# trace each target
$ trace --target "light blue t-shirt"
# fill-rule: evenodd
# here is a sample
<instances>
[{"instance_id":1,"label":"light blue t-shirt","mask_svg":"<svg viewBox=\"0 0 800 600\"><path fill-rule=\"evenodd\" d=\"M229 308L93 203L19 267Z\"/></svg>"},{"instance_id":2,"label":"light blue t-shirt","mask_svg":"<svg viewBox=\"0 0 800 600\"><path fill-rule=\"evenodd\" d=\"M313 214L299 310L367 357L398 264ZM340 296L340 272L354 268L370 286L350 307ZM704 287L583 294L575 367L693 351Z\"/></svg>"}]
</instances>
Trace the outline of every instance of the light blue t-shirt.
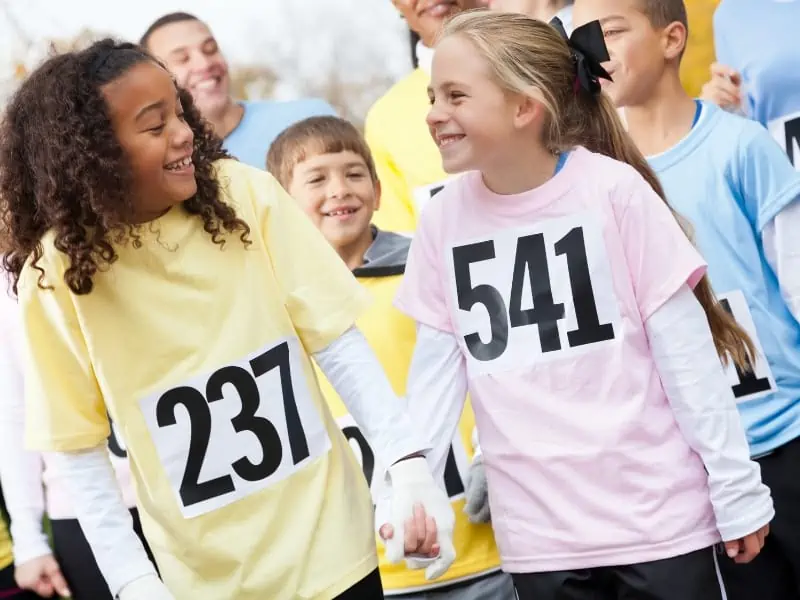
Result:
<instances>
[{"instance_id":1,"label":"light blue t-shirt","mask_svg":"<svg viewBox=\"0 0 800 600\"><path fill-rule=\"evenodd\" d=\"M746 114L766 126L779 144L789 155L796 168L800 171L800 41L797 36L800 31L800 0L722 0L714 15L715 48L718 61L742 72Z\"/></svg>"},{"instance_id":2,"label":"light blue t-shirt","mask_svg":"<svg viewBox=\"0 0 800 600\"><path fill-rule=\"evenodd\" d=\"M787 443L800 435L800 326L783 299L775 274L765 259L761 231L786 206L800 197L800 173L795 171L780 148L760 124L722 110L711 104L703 103L700 118L687 136L667 152L648 159L661 180L670 204L692 223L698 248L708 264L708 274L715 292L745 330L751 316L755 335L763 350L767 371L748 377L735 374L734 390L753 456L761 455Z\"/></svg>"},{"instance_id":3,"label":"light blue t-shirt","mask_svg":"<svg viewBox=\"0 0 800 600\"><path fill-rule=\"evenodd\" d=\"M224 148L242 162L260 169L266 169L266 156L270 146L276 137L291 125L309 117L326 115L335 116L336 112L328 103L320 99L303 99L292 101L264 101L242 102L245 110L242 120L237 126L224 140Z\"/></svg>"}]
</instances>

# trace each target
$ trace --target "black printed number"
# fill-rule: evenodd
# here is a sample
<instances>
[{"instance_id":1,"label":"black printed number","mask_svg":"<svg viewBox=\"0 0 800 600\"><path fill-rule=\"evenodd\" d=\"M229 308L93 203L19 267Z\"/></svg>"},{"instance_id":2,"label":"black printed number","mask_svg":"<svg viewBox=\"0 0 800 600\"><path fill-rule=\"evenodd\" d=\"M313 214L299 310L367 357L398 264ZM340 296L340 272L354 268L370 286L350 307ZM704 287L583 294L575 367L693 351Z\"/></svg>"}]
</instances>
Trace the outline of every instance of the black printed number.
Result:
<instances>
[{"instance_id":1,"label":"black printed number","mask_svg":"<svg viewBox=\"0 0 800 600\"><path fill-rule=\"evenodd\" d=\"M453 254L456 291L460 310L469 311L477 304L483 305L488 312L492 335L488 342L484 342L477 331L464 336L467 347L474 358L481 361L490 361L502 356L508 345L509 329L537 324L542 353L561 350L562 346L557 323L566 317L564 303L554 303L546 246L543 233L520 237L517 242L510 296L510 305L507 310L501 293L490 284L472 285L470 267L474 263L495 259L495 243L491 240L453 248ZM554 245L556 255L565 257L567 265L578 328L567 333L570 348L614 339L613 324L600 324L587 258L583 229L576 226ZM529 277L533 308L521 309L526 272Z\"/></svg>"},{"instance_id":2,"label":"black printed number","mask_svg":"<svg viewBox=\"0 0 800 600\"><path fill-rule=\"evenodd\" d=\"M241 401L241 410L231 421L236 432L249 432L255 436L261 446L262 458L258 464L253 463L245 456L230 464L235 473L244 480L253 482L263 480L276 472L283 460L283 449L278 431L272 422L256 414L262 399L255 379L277 368L279 372L292 459L295 466L311 455L300 418L291 381L289 345L285 342L249 361L252 372L237 366L223 367L212 374L207 381L205 396L195 388L183 386L168 391L159 398L156 408L156 416L159 427L165 428L176 424L176 409L179 404L187 410L190 423L190 439L188 456L179 491L183 503L186 507L236 491L231 474L200 482L200 475L209 445L212 424L210 404L223 399L223 387L228 384L234 387Z\"/></svg>"},{"instance_id":3,"label":"black printed number","mask_svg":"<svg viewBox=\"0 0 800 600\"><path fill-rule=\"evenodd\" d=\"M116 427L109 417L110 433L108 440L109 451L115 456L122 459L127 458L127 452L120 439L116 430Z\"/></svg>"},{"instance_id":4,"label":"black printed number","mask_svg":"<svg viewBox=\"0 0 800 600\"><path fill-rule=\"evenodd\" d=\"M800 117L798 117L786 122L785 127L785 145L787 153L792 164L796 165L800 164L800 156L795 156L794 149L796 145L800 146Z\"/></svg>"},{"instance_id":5,"label":"black printed number","mask_svg":"<svg viewBox=\"0 0 800 600\"><path fill-rule=\"evenodd\" d=\"M735 367L739 383L733 386L732 389L735 398L741 398L768 391L772 388L768 378L758 378L754 371L753 365L748 361L748 370L742 370L737 364ZM728 300L726 299L720 299L720 304L723 308L731 317L736 318Z\"/></svg>"},{"instance_id":6,"label":"black printed number","mask_svg":"<svg viewBox=\"0 0 800 600\"><path fill-rule=\"evenodd\" d=\"M342 433L351 445L355 444L361 459L362 469L366 478L368 486L372 486L375 466L375 459L374 454L365 437L357 427L353 426L347 426L342 429ZM460 474L453 449L451 444L446 463L444 476L445 488L449 498L454 498L459 496L465 493L465 487Z\"/></svg>"}]
</instances>

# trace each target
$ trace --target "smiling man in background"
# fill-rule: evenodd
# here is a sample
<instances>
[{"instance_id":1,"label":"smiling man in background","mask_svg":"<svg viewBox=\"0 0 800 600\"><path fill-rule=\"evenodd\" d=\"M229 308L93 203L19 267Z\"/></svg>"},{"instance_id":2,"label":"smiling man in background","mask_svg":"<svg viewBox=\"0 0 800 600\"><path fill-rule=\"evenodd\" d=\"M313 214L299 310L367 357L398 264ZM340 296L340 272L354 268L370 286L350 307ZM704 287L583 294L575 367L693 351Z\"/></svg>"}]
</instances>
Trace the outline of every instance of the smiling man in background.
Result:
<instances>
[{"instance_id":1,"label":"smiling man in background","mask_svg":"<svg viewBox=\"0 0 800 600\"><path fill-rule=\"evenodd\" d=\"M425 120L430 107L427 89L430 81L430 71L436 38L446 21L463 10L486 6L486 0L391 0L409 26L419 37L416 50L418 67L388 90L371 108L365 121L365 136L373 154L383 193L381 210L375 214L374 220L377 226L385 230L409 233L413 231L422 208L442 187L448 178L442 169L439 151L431 137Z\"/></svg>"},{"instance_id":2,"label":"smiling man in background","mask_svg":"<svg viewBox=\"0 0 800 600\"><path fill-rule=\"evenodd\" d=\"M311 116L324 115L335 115L334 109L325 101L318 99L305 99L290 101L237 101L231 96L229 66L213 34L207 24L190 14L181 11L162 16L149 26L139 44L164 63L174 76L178 84L189 91L204 118L210 122L219 136L223 138L226 150L243 162L258 168L264 168L267 152L273 140L288 126Z\"/></svg>"}]
</instances>

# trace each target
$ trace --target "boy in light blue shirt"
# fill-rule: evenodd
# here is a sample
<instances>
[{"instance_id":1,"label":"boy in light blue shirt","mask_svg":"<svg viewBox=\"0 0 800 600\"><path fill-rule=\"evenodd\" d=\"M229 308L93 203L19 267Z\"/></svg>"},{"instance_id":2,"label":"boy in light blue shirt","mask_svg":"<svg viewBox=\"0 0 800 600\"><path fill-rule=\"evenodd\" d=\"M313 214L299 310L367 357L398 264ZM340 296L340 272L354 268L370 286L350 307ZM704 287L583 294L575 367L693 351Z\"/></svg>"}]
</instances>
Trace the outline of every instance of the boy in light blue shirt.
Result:
<instances>
[{"instance_id":1,"label":"boy in light blue shirt","mask_svg":"<svg viewBox=\"0 0 800 600\"><path fill-rule=\"evenodd\" d=\"M726 109L739 110L767 127L780 146L786 151L796 168L800 170L800 44L798 40L798 27L800 23L800 0L722 0L714 15L714 39L718 63L712 67L712 79L704 88L703 97L716 102Z\"/></svg>"},{"instance_id":2,"label":"boy in light blue shirt","mask_svg":"<svg viewBox=\"0 0 800 600\"><path fill-rule=\"evenodd\" d=\"M212 126L216 134L223 139L225 149L238 160L257 168L264 168L267 152L273 140L290 125L312 116L335 115L335 111L327 102L315 98L290 101L266 101L244 102L233 100L230 89L231 84L228 64L209 26L190 13L176 12L164 15L150 25L140 40L140 45L163 62L175 78L177 83L189 91L202 115Z\"/></svg>"},{"instance_id":3,"label":"boy in light blue shirt","mask_svg":"<svg viewBox=\"0 0 800 600\"><path fill-rule=\"evenodd\" d=\"M680 84L679 67L687 37L686 11L682 0L576 0L573 14L575 27L595 19L601 20L611 59L604 65L614 80L603 88L623 111L631 136L657 172L672 206L692 223L698 247L708 263L708 275L721 302L752 337L759 351L751 372L743 373L729 367L728 374L746 429L751 452L761 465L763 481L772 489L776 513L765 547L752 563L740 566L726 557L719 557L729 599L790 600L800 599L800 321L800 266L797 261L800 247L800 177L769 133L759 124L689 97Z\"/></svg>"}]
</instances>

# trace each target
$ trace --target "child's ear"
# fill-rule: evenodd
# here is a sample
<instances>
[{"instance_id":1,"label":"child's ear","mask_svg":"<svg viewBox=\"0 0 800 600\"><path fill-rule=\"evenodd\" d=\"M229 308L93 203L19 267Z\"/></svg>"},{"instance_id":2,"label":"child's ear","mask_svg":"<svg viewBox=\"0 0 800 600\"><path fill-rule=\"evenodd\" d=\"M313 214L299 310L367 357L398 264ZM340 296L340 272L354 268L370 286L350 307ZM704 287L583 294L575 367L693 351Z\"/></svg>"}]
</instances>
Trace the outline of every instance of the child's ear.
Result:
<instances>
[{"instance_id":1,"label":"child's ear","mask_svg":"<svg viewBox=\"0 0 800 600\"><path fill-rule=\"evenodd\" d=\"M533 97L525 94L517 94L515 99L514 116L514 123L516 127L521 129L526 127L541 117L543 109L543 105Z\"/></svg>"},{"instance_id":2,"label":"child's ear","mask_svg":"<svg viewBox=\"0 0 800 600\"><path fill-rule=\"evenodd\" d=\"M681 23L676 21L666 26L663 31L662 39L664 56L668 60L672 60L679 59L686 47L688 34L686 27Z\"/></svg>"},{"instance_id":3,"label":"child's ear","mask_svg":"<svg viewBox=\"0 0 800 600\"><path fill-rule=\"evenodd\" d=\"M374 198L375 196L374 209L375 211L379 210L381 202L382 190L381 184L379 180L375 179L373 183L374 189Z\"/></svg>"}]
</instances>

